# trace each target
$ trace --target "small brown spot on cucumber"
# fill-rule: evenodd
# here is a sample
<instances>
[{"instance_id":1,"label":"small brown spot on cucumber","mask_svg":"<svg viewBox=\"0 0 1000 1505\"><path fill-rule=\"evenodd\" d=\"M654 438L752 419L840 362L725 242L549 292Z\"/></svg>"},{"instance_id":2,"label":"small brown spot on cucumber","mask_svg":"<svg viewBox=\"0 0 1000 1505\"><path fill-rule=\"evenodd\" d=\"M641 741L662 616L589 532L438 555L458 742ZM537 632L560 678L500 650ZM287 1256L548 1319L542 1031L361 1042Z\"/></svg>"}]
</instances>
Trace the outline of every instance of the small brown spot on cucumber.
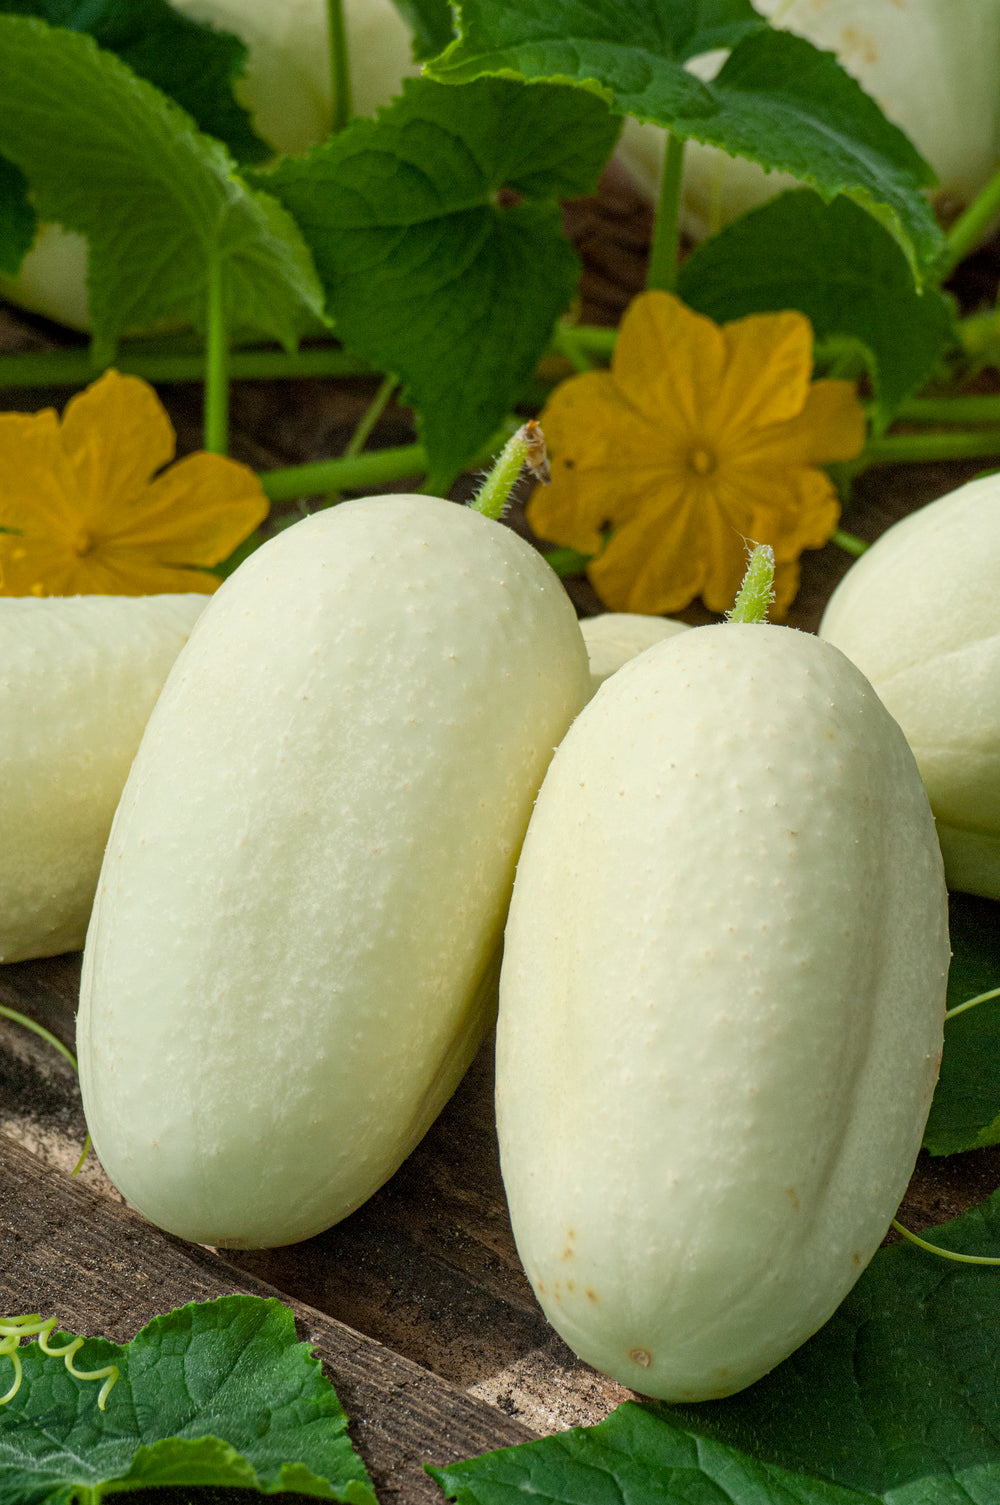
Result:
<instances>
[{"instance_id":1,"label":"small brown spot on cucumber","mask_svg":"<svg viewBox=\"0 0 1000 1505\"><path fill-rule=\"evenodd\" d=\"M647 1349L640 1347L634 1347L628 1351L628 1357L631 1362L643 1368L649 1368L652 1364L653 1360L652 1355Z\"/></svg>"}]
</instances>

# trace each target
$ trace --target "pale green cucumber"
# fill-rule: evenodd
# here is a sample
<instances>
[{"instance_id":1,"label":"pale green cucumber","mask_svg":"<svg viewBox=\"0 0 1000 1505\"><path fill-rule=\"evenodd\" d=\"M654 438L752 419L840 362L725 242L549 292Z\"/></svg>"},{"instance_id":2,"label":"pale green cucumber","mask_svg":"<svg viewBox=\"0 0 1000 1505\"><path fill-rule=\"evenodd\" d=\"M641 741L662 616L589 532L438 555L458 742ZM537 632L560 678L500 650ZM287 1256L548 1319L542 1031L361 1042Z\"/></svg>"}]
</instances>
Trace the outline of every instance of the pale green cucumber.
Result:
<instances>
[{"instance_id":1,"label":"pale green cucumber","mask_svg":"<svg viewBox=\"0 0 1000 1505\"><path fill-rule=\"evenodd\" d=\"M949 886L1000 899L1000 475L979 478L921 508L890 528L849 570L829 600L818 631L859 665L906 734L921 772L936 820Z\"/></svg>"},{"instance_id":2,"label":"pale green cucumber","mask_svg":"<svg viewBox=\"0 0 1000 1505\"><path fill-rule=\"evenodd\" d=\"M915 1161L939 1065L949 950L942 863L927 799L904 737L864 678L842 654L817 638L776 626L728 624L695 629L652 647L617 671L576 719L545 776L520 859L505 940L497 1042L497 1106L502 1168L518 1250L547 1319L582 1358L638 1391L678 1402L723 1396L751 1383L789 1354L829 1317L884 1237Z\"/></svg>"},{"instance_id":3,"label":"pale green cucumber","mask_svg":"<svg viewBox=\"0 0 1000 1505\"><path fill-rule=\"evenodd\" d=\"M85 953L78 1042L84 1105L98 1155L117 1187L147 1218L188 1239L223 1246L266 1246L308 1238L347 1215L391 1175L447 1100L491 1019L495 963L517 856L538 786L555 747L590 690L586 651L567 593L540 556L507 528L463 507L422 495L351 501L299 522L254 553L216 593L169 679L143 741L114 824Z\"/></svg>"},{"instance_id":4,"label":"pale green cucumber","mask_svg":"<svg viewBox=\"0 0 1000 1505\"><path fill-rule=\"evenodd\" d=\"M111 821L145 725L168 671L208 598L199 593L154 596L0 597L0 963L52 955L82 947Z\"/></svg>"}]
</instances>

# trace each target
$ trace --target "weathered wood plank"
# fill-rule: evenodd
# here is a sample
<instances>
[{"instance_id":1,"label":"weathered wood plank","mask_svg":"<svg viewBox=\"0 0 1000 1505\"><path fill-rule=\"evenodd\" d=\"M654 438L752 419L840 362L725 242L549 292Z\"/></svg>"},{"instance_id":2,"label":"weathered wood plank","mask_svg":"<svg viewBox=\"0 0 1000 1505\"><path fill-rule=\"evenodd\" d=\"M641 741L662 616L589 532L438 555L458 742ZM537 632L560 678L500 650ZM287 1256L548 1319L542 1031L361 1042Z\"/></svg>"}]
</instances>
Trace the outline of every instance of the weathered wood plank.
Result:
<instances>
[{"instance_id":1,"label":"weathered wood plank","mask_svg":"<svg viewBox=\"0 0 1000 1505\"><path fill-rule=\"evenodd\" d=\"M492 1040L488 1041L437 1124L397 1174L358 1213L314 1240L272 1251L226 1251L225 1260L376 1340L540 1432L601 1420L628 1392L578 1360L546 1323L522 1270L513 1241L501 1179L493 1111ZM70 1175L87 1133L73 1070L44 1042L0 1018L0 1129L38 1156L56 1175ZM0 967L0 1003L38 1020L72 1048L80 958L74 955ZM116 1201L121 1201L92 1154L80 1175L84 1185Z\"/></svg>"},{"instance_id":2,"label":"weathered wood plank","mask_svg":"<svg viewBox=\"0 0 1000 1505\"><path fill-rule=\"evenodd\" d=\"M126 1342L152 1316L192 1300L207 1300L234 1292L288 1298L253 1276L234 1269L215 1254L164 1235L123 1206L57 1176L5 1135L0 1140L0 1310L11 1313L35 1310L56 1316L67 1330ZM531 1434L496 1409L471 1398L407 1360L300 1301L290 1300L302 1337L312 1342L352 1421L351 1434L372 1475L382 1505L410 1505L441 1500L440 1493L423 1472L423 1462L446 1462L523 1440Z\"/></svg>"}]
</instances>

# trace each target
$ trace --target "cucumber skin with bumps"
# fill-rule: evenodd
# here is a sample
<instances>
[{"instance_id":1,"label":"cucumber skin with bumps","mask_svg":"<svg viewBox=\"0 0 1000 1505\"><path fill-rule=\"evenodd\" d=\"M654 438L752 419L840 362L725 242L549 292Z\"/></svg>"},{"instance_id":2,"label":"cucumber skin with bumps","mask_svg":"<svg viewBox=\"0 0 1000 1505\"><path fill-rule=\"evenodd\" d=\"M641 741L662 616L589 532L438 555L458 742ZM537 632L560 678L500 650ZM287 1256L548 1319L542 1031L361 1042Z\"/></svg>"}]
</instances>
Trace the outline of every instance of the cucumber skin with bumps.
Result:
<instances>
[{"instance_id":1,"label":"cucumber skin with bumps","mask_svg":"<svg viewBox=\"0 0 1000 1505\"><path fill-rule=\"evenodd\" d=\"M82 949L113 815L147 720L168 673L206 601L204 593L145 596L0 597L0 962L13 962Z\"/></svg>"},{"instance_id":2,"label":"cucumber skin with bumps","mask_svg":"<svg viewBox=\"0 0 1000 1505\"><path fill-rule=\"evenodd\" d=\"M678 1402L714 1398L747 1386L786 1356L831 1315L883 1238L916 1159L939 1065L949 949L942 865L928 803L905 739L861 674L836 650L808 635L777 627L729 624L695 629L661 643L620 668L579 716L549 767L522 850L505 938L497 1042L497 1106L502 1168L518 1251L547 1318L581 1358L639 1392Z\"/></svg>"},{"instance_id":3,"label":"cucumber skin with bumps","mask_svg":"<svg viewBox=\"0 0 1000 1505\"><path fill-rule=\"evenodd\" d=\"M85 1111L99 1157L118 1188L148 1218L182 1237L219 1246L269 1246L308 1238L351 1212L391 1175L446 1102L490 1021L499 944L517 855L538 786L557 742L590 691L587 656L570 601L542 558L509 530L451 502L404 495L349 502L298 523L253 554L216 594L172 673L140 749L113 828L85 953L78 1044Z\"/></svg>"}]
</instances>

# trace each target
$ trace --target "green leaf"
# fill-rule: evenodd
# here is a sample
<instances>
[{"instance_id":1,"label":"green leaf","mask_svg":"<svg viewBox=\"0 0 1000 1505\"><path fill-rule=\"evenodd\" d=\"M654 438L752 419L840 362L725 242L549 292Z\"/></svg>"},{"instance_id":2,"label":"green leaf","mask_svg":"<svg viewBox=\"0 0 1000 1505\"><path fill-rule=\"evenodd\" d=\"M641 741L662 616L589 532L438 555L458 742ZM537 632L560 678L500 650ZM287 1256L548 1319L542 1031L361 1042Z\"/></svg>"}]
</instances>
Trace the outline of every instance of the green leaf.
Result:
<instances>
[{"instance_id":1,"label":"green leaf","mask_svg":"<svg viewBox=\"0 0 1000 1505\"><path fill-rule=\"evenodd\" d=\"M924 1137L924 1146L932 1155L943 1155L1000 1143L1000 999L986 1001L946 1022L941 1072ZM950 895L950 934L953 953L948 982L948 1006L951 1010L971 998L1000 986L1000 903L964 894Z\"/></svg>"},{"instance_id":2,"label":"green leaf","mask_svg":"<svg viewBox=\"0 0 1000 1505\"><path fill-rule=\"evenodd\" d=\"M748 0L550 0L543 8L530 0L462 0L459 10L459 38L431 70L433 76L449 82L468 82L484 74L503 73L524 78L582 84L601 90L618 111L654 119L673 108L668 101L689 101L709 113L714 110L710 92L682 67L687 60L713 50L732 47L751 34L766 30L767 24Z\"/></svg>"},{"instance_id":3,"label":"green leaf","mask_svg":"<svg viewBox=\"0 0 1000 1505\"><path fill-rule=\"evenodd\" d=\"M358 1505L376 1505L370 1480L347 1435L347 1417L306 1344L296 1342L293 1315L279 1301L230 1295L214 1302L191 1304L153 1320L122 1348L101 1339L88 1340L73 1358L77 1370L117 1364L121 1371L102 1413L97 1406L99 1382L72 1378L59 1358L45 1356L35 1343L20 1348L24 1379L13 1400L0 1410L0 1498L21 1505L69 1502L78 1490L90 1489L93 1502L124 1487L203 1485L239 1487L269 1494L287 1490Z\"/></svg>"},{"instance_id":4,"label":"green leaf","mask_svg":"<svg viewBox=\"0 0 1000 1505\"><path fill-rule=\"evenodd\" d=\"M788 1360L751 1388L727 1400L675 1407L626 1404L595 1429L579 1429L430 1473L463 1505L518 1505L528 1497L539 1505L681 1505L873 1505L995 1505L1000 1498L1000 1285L995 1269L951 1263L905 1243L880 1251L833 1318ZM967 1253L1000 1255L1000 1194L934 1234L943 1246Z\"/></svg>"},{"instance_id":5,"label":"green leaf","mask_svg":"<svg viewBox=\"0 0 1000 1505\"><path fill-rule=\"evenodd\" d=\"M522 390L574 291L580 266L562 232L558 200L591 190L612 146L618 126L600 101L580 90L488 80L455 90L421 79L405 81L403 94L373 121L360 119L303 159L287 159L255 179L275 193L294 215L312 249L339 334L349 348L404 381L404 399L417 407L435 484L441 487L486 443Z\"/></svg>"},{"instance_id":6,"label":"green leaf","mask_svg":"<svg viewBox=\"0 0 1000 1505\"><path fill-rule=\"evenodd\" d=\"M953 1263L903 1243L880 1251L832 1319L811 1340L757 1385L726 1401L670 1409L671 1421L791 1469L797 1468L900 1505L992 1505L1000 1496L1000 1286L996 1268ZM1000 1256L1000 1193L959 1218L934 1230L931 1240L959 1253Z\"/></svg>"},{"instance_id":7,"label":"green leaf","mask_svg":"<svg viewBox=\"0 0 1000 1505\"><path fill-rule=\"evenodd\" d=\"M933 288L919 294L899 246L882 227L846 197L826 204L806 189L784 194L742 217L695 249L679 270L678 292L691 306L721 323L757 312L798 309L810 319L818 339L846 336L863 347L884 419L929 376L952 337L952 312L947 299Z\"/></svg>"},{"instance_id":8,"label":"green leaf","mask_svg":"<svg viewBox=\"0 0 1000 1505\"><path fill-rule=\"evenodd\" d=\"M703 1505L863 1505L869 1505L869 1497L763 1463L720 1444L699 1439L630 1401L592 1429L579 1428L444 1468L426 1469L446 1493L460 1505L518 1505L527 1497L536 1505L668 1505L672 1501Z\"/></svg>"},{"instance_id":9,"label":"green leaf","mask_svg":"<svg viewBox=\"0 0 1000 1505\"><path fill-rule=\"evenodd\" d=\"M121 333L161 322L204 324L210 264L222 259L229 331L233 338L275 338L290 348L322 312L322 295L308 251L293 221L274 200L246 188L222 144L198 132L186 113L88 37L27 18L0 15L0 151L26 173L37 215L87 235L90 243L89 293L95 336L110 356Z\"/></svg>"},{"instance_id":10,"label":"green leaf","mask_svg":"<svg viewBox=\"0 0 1000 1505\"><path fill-rule=\"evenodd\" d=\"M417 62L436 56L448 46L455 36L451 6L448 0L394 0L397 9L413 30L413 54Z\"/></svg>"},{"instance_id":11,"label":"green leaf","mask_svg":"<svg viewBox=\"0 0 1000 1505\"><path fill-rule=\"evenodd\" d=\"M164 0L0 0L0 12L40 18L52 25L90 34L101 47L115 53L139 75L176 100L194 119L201 130L222 140L239 162L260 162L271 154L271 148L253 130L248 112L234 99L233 84L243 75L248 48L238 36L184 16Z\"/></svg>"},{"instance_id":12,"label":"green leaf","mask_svg":"<svg viewBox=\"0 0 1000 1505\"><path fill-rule=\"evenodd\" d=\"M27 193L27 184L23 174L12 164L0 157L0 272L15 276L35 237L37 221Z\"/></svg>"},{"instance_id":13,"label":"green leaf","mask_svg":"<svg viewBox=\"0 0 1000 1505\"><path fill-rule=\"evenodd\" d=\"M917 276L940 256L944 240L919 189L934 182L932 171L905 137L832 56L792 33L767 27L749 6L654 0L622 5L616 0L557 0L540 10L534 0L463 0L460 38L427 71L444 82L463 82L490 73L568 82L599 90L615 110L670 128L673 132L790 173L828 199L845 193L878 219L899 242ZM682 64L697 53L727 45L734 50L713 82L701 84Z\"/></svg>"}]
</instances>

